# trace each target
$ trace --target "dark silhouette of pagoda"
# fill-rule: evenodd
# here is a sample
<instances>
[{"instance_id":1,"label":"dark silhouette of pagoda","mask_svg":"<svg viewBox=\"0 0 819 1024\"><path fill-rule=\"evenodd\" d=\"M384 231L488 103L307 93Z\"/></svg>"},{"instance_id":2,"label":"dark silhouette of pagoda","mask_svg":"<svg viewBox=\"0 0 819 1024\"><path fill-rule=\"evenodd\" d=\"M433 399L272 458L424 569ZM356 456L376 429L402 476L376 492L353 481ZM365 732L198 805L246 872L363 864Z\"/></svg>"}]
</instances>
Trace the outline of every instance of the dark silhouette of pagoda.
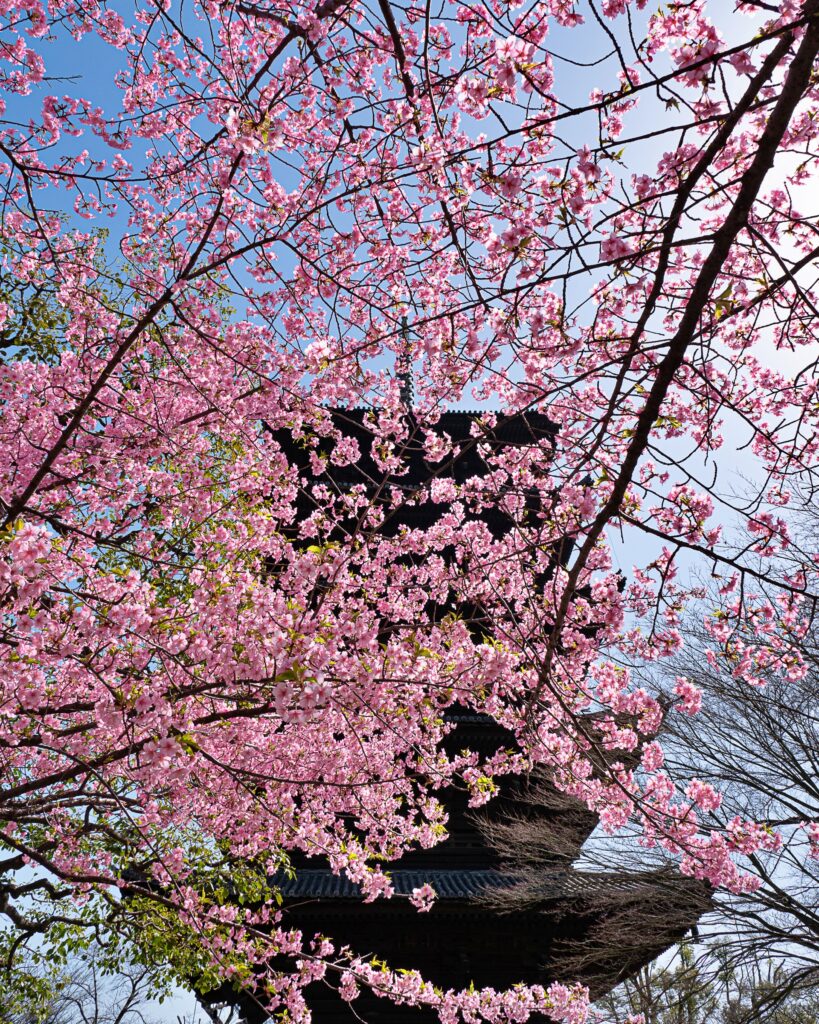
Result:
<instances>
[{"instance_id":1,"label":"dark silhouette of pagoda","mask_svg":"<svg viewBox=\"0 0 819 1024\"><path fill-rule=\"evenodd\" d=\"M320 858L294 857L295 876L272 879L281 892L285 926L300 929L306 937L321 933L362 956L384 961L393 969L415 969L441 989L461 989L579 981L588 985L593 999L601 996L682 938L710 905L707 887L668 870L605 873L579 870L573 866L599 820L585 805L558 792L543 770L530 777L502 779L497 796L480 810L469 810L466 792L453 787L441 793L449 815L447 840L432 849L414 851L386 866L396 897L364 903L357 885L332 872ZM403 528L430 528L446 508L423 499L421 488L435 475L447 475L459 484L490 471L480 452L537 443L546 451L553 449L554 425L539 412L498 417L493 426L480 426L479 413L445 412L432 430L448 437L451 454L434 466L425 461L422 435L409 411L410 433L400 453L405 472L386 478L373 457L369 412L356 409L329 412L333 427L358 442L361 457L352 464L336 467L329 458L333 443L323 437L311 443L295 443L288 430L274 432L275 439L308 480L311 450L324 457L326 469L315 480L340 492L362 484L373 501L390 507L378 534L395 537ZM431 1010L400 1006L365 991L352 1005L341 1000L330 978L305 989L315 1024L430 1024L438 1018ZM485 757L514 745L514 738L488 716L455 705L446 716L453 727L444 744L451 754L467 747ZM246 1024L261 1024L268 1016L250 994L235 993L226 986L205 996L207 1001L237 1005ZM495 505L472 512L498 539L514 527L511 519ZM406 897L427 882L438 895L429 913L419 913ZM299 521L321 507L307 486L299 496ZM553 547L553 568L569 560L573 543L568 538ZM534 524L540 509L537 495L526 494L523 514ZM480 607L466 610L483 634L488 631ZM407 498L396 508L388 493L397 487ZM360 522L335 524L335 531L360 530ZM610 760L628 761L628 753L613 751ZM429 605L430 614L445 614L452 609ZM594 736L594 715L589 715L587 732ZM536 580L541 589L550 573Z\"/></svg>"}]
</instances>

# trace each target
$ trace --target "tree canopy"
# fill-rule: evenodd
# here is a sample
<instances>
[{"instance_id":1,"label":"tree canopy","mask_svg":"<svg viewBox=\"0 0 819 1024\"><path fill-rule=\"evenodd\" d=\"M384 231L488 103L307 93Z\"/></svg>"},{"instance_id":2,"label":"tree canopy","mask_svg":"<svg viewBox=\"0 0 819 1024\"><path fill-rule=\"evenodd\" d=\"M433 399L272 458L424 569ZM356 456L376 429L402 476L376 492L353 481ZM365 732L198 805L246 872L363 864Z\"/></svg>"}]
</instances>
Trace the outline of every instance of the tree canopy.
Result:
<instances>
[{"instance_id":1,"label":"tree canopy","mask_svg":"<svg viewBox=\"0 0 819 1024\"><path fill-rule=\"evenodd\" d=\"M817 458L816 300L817 219L809 204L819 123L819 2L738 0L728 39L721 0L684 0L649 10L644 0L307 0L3 1L0 25L0 608L0 908L8 957L41 934L63 953L106 931L112 943L139 931L149 948L207 976L258 980L258 998L296 1022L308 1019L303 986L329 972L351 997L362 984L393 1000L437 1006L443 1020L523 1021L536 1012L582 1021L584 992L564 986L449 992L286 927L269 879L296 855L321 856L374 899L390 898L389 862L446 838L445 786L465 786L475 806L491 798L497 777L535 767L594 810L611 832L634 822L645 845L669 852L685 873L740 893L759 883L742 861L782 843L775 827L737 814L717 829L704 822L721 797L708 779L671 779L656 735L664 716L696 714L701 693L681 675L667 701L631 673L680 652L682 610L700 593L696 568L718 580L719 606L706 618L708 657L747 688L806 675L799 644L813 612L817 547L789 536L788 508L812 490ZM517 737L517 747L489 757L443 749L453 705L488 713ZM501 443L510 416L545 415L554 428L522 443ZM448 436L441 416L463 406L476 410L468 437ZM729 518L743 519L752 539L739 552L721 532ZM727 475L739 458L753 491L738 498ZM441 510L433 525L413 526L408 510L431 503ZM819 855L819 822L798 821L810 857ZM342 483L344 466L367 466L368 479ZM638 751L639 764L603 756L611 750ZM487 525L493 509L510 525L500 533ZM363 446L344 417L367 430ZM477 457L480 473L457 472Z\"/></svg>"}]
</instances>

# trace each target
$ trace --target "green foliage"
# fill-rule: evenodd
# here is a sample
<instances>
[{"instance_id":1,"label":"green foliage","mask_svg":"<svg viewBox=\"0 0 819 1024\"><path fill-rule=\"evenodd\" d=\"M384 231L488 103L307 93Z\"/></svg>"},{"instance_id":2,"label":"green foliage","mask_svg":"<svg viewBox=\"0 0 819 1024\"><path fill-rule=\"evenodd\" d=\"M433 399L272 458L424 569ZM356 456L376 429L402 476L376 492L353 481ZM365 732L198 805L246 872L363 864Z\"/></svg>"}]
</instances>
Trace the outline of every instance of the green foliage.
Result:
<instances>
[{"instance_id":1,"label":"green foliage","mask_svg":"<svg viewBox=\"0 0 819 1024\"><path fill-rule=\"evenodd\" d=\"M0 265L0 301L8 305L11 311L7 321L0 331L0 362L11 359L34 358L47 363L56 363L61 346L63 333L69 319L67 311L56 302L53 288L47 283L33 287L18 281ZM4 248L0 243L0 260Z\"/></svg>"},{"instance_id":2,"label":"green foliage","mask_svg":"<svg viewBox=\"0 0 819 1024\"><path fill-rule=\"evenodd\" d=\"M72 319L72 314L60 300L59 289L60 283L53 273L50 254L44 252L24 280L14 272L15 248L7 238L0 236L0 301L9 307L8 317L0 332L0 362L33 359L49 364L57 363L65 344L65 332ZM75 265L86 266L89 272L85 290L89 298L110 308L116 308L115 297L121 288L121 282L105 269L103 249L108 233L104 228L94 232L89 240L78 238L76 248L72 255ZM29 251L27 259L30 265L32 257Z\"/></svg>"},{"instance_id":3,"label":"green foliage","mask_svg":"<svg viewBox=\"0 0 819 1024\"><path fill-rule=\"evenodd\" d=\"M8 930L1 930L0 935L0 1024L46 1024L62 985L62 975L54 971L52 964L49 970L44 969L45 959L41 954L26 952L23 958L15 957L14 942L16 935Z\"/></svg>"}]
</instances>

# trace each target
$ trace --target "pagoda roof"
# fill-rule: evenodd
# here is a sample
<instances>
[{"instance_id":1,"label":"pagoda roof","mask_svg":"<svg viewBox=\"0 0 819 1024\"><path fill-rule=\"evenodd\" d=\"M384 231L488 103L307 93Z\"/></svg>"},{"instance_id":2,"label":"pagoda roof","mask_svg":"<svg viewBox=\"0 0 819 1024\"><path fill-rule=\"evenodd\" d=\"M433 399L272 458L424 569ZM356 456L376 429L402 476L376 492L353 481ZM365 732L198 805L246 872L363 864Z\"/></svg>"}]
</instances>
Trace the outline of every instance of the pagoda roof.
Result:
<instances>
[{"instance_id":1,"label":"pagoda roof","mask_svg":"<svg viewBox=\"0 0 819 1024\"><path fill-rule=\"evenodd\" d=\"M494 871L390 870L395 896L364 903L357 885L326 870L302 869L293 879L273 879L283 898L284 924L309 935L320 931L367 959L373 956L397 969L415 969L441 989L490 986L500 990L519 983L549 985L552 981L585 983L596 1000L682 938L711 904L706 885L668 870L600 873L544 868L524 882L509 873ZM351 1007L340 998L332 983L311 984L305 993L316 1024L349 1024L362 1019L371 1024L437 1024L437 1013L421 1007L397 1006L364 991ZM268 1018L251 993L232 993L227 985L205 997L208 1001L237 1005L247 1024L261 1024ZM427 881L439 894L429 913L419 913L405 897Z\"/></svg>"},{"instance_id":2,"label":"pagoda roof","mask_svg":"<svg viewBox=\"0 0 819 1024\"><path fill-rule=\"evenodd\" d=\"M395 896L410 896L414 890L427 883L433 885L439 900L473 900L477 897L488 897L491 903L497 906L506 891L519 901L525 892L525 903L542 908L552 901L596 901L618 895L637 895L668 881L668 874L663 869L639 873L582 871L573 869L561 871L545 867L536 880L528 879L524 883L517 873L492 870L401 869L387 871ZM294 877L275 876L270 880L286 902L307 899L323 899L362 901L361 886L345 876L333 874L326 868L298 870ZM390 906L389 901L376 901L368 906Z\"/></svg>"},{"instance_id":3,"label":"pagoda roof","mask_svg":"<svg viewBox=\"0 0 819 1024\"><path fill-rule=\"evenodd\" d=\"M500 886L514 883L514 878L499 871L487 870L389 870L388 875L396 895L409 896L415 888L431 883L439 896L445 898L468 899ZM299 869L293 878L275 877L270 881L287 901L298 898L317 898L348 899L360 902L362 897L361 887L343 875L334 875L326 869Z\"/></svg>"},{"instance_id":4,"label":"pagoda roof","mask_svg":"<svg viewBox=\"0 0 819 1024\"><path fill-rule=\"evenodd\" d=\"M312 475L310 457L313 450L327 458L325 469L315 480L330 482L343 489L356 485L388 484L400 490L414 490L437 478L454 479L457 484L482 477L490 470L483 456L488 449L496 453L507 448L526 448L546 442L550 451L554 451L556 426L545 414L531 411L507 416L493 414L494 423L490 424L486 412L470 411L443 412L433 423L420 423L410 410L403 419L407 434L394 444L401 459L400 472L384 472L373 455L373 443L377 435L377 412L362 407L327 409L328 430L305 428L305 438L315 438L315 447L297 438L286 427L273 430L272 435L286 453L291 463L299 468L308 480ZM331 460L336 441L330 435L332 431L357 442L360 454L353 462L337 465ZM452 450L439 461L431 461L426 454L423 440L430 434L446 438Z\"/></svg>"},{"instance_id":5,"label":"pagoda roof","mask_svg":"<svg viewBox=\"0 0 819 1024\"><path fill-rule=\"evenodd\" d=\"M335 446L332 431L357 442L361 455L355 461L342 466L329 461L322 476L351 485L389 479L390 485L406 489L420 486L432 478L444 476L461 482L485 475L488 469L480 448L500 451L505 448L526 448L546 441L551 452L555 447L556 424L543 413L530 411L506 415L476 411L449 411L441 413L435 421L420 421L411 409L403 417L405 435L395 442L402 459L401 472L386 474L373 457L372 443L378 432L378 411L363 407L324 409L327 418L325 427L305 425L304 439L316 438L317 448L305 444L286 427L271 430L272 436L286 452L291 462L309 475L311 450L330 457ZM452 451L437 461L431 461L425 456L424 439L429 435L446 438Z\"/></svg>"}]
</instances>

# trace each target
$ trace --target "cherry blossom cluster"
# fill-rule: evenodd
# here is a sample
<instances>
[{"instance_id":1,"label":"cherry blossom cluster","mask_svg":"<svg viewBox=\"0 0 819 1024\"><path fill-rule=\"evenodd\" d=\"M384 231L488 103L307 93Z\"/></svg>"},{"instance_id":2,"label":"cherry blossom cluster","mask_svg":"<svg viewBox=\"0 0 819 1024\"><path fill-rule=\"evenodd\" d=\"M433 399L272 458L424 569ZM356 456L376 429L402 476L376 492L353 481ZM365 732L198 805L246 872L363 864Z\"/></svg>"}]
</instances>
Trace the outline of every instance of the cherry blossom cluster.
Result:
<instances>
[{"instance_id":1,"label":"cherry blossom cluster","mask_svg":"<svg viewBox=\"0 0 819 1024\"><path fill-rule=\"evenodd\" d=\"M817 0L739 4L740 43L722 37L719 4L700 0L648 10L643 0L446 0L434 7L381 0L200 0L180 11L163 0L0 1L0 666L0 842L82 901L121 892L167 901L229 974L242 961L274 1002L306 1021L303 987L337 962L332 948L289 933L275 904L255 912L211 905L194 883L205 862L282 867L294 853L322 858L372 900L393 896L388 862L447 839L446 788L463 787L473 807L491 800L501 776L542 767L613 831L636 820L644 843L673 853L685 873L742 891L751 885L741 860L779 840L752 820L708 827L721 796L707 779L671 779L657 734L666 715L698 713L696 680L678 679L671 709L636 681L630 666L659 663L682 648L681 618L704 591L687 580L692 561L719 578L724 606L706 617L712 656L753 687L773 672L797 680L807 671L797 649L810 609L817 551L798 551L787 522L792 493L818 470L819 398L816 376L816 218L800 207L815 174L819 113ZM341 970L345 999L364 985L394 1001L434 1004L443 1021L524 1021L534 1012L581 1024L587 999L574 987L438 994L427 979L349 961ZM517 737L516 750L446 753L454 706L491 715ZM736 506L714 474L739 433L757 493ZM554 434L524 445L497 444L510 415L547 414ZM586 83L575 59L601 24L617 43ZM98 64L106 83L63 80L66 52ZM475 408L470 437L456 441L439 428L444 411ZM728 512L743 515L753 541L739 553L724 537ZM338 422L351 408L367 409L368 452ZM389 524L421 504L441 512L429 529ZM367 483L339 486L342 468L363 465L367 455L377 471ZM436 895L421 885L411 901L423 913ZM409 468L421 448L427 478L413 483ZM511 525L501 537L487 525L492 510ZM452 470L476 457L482 473ZM804 823L815 854L817 824Z\"/></svg>"}]
</instances>

